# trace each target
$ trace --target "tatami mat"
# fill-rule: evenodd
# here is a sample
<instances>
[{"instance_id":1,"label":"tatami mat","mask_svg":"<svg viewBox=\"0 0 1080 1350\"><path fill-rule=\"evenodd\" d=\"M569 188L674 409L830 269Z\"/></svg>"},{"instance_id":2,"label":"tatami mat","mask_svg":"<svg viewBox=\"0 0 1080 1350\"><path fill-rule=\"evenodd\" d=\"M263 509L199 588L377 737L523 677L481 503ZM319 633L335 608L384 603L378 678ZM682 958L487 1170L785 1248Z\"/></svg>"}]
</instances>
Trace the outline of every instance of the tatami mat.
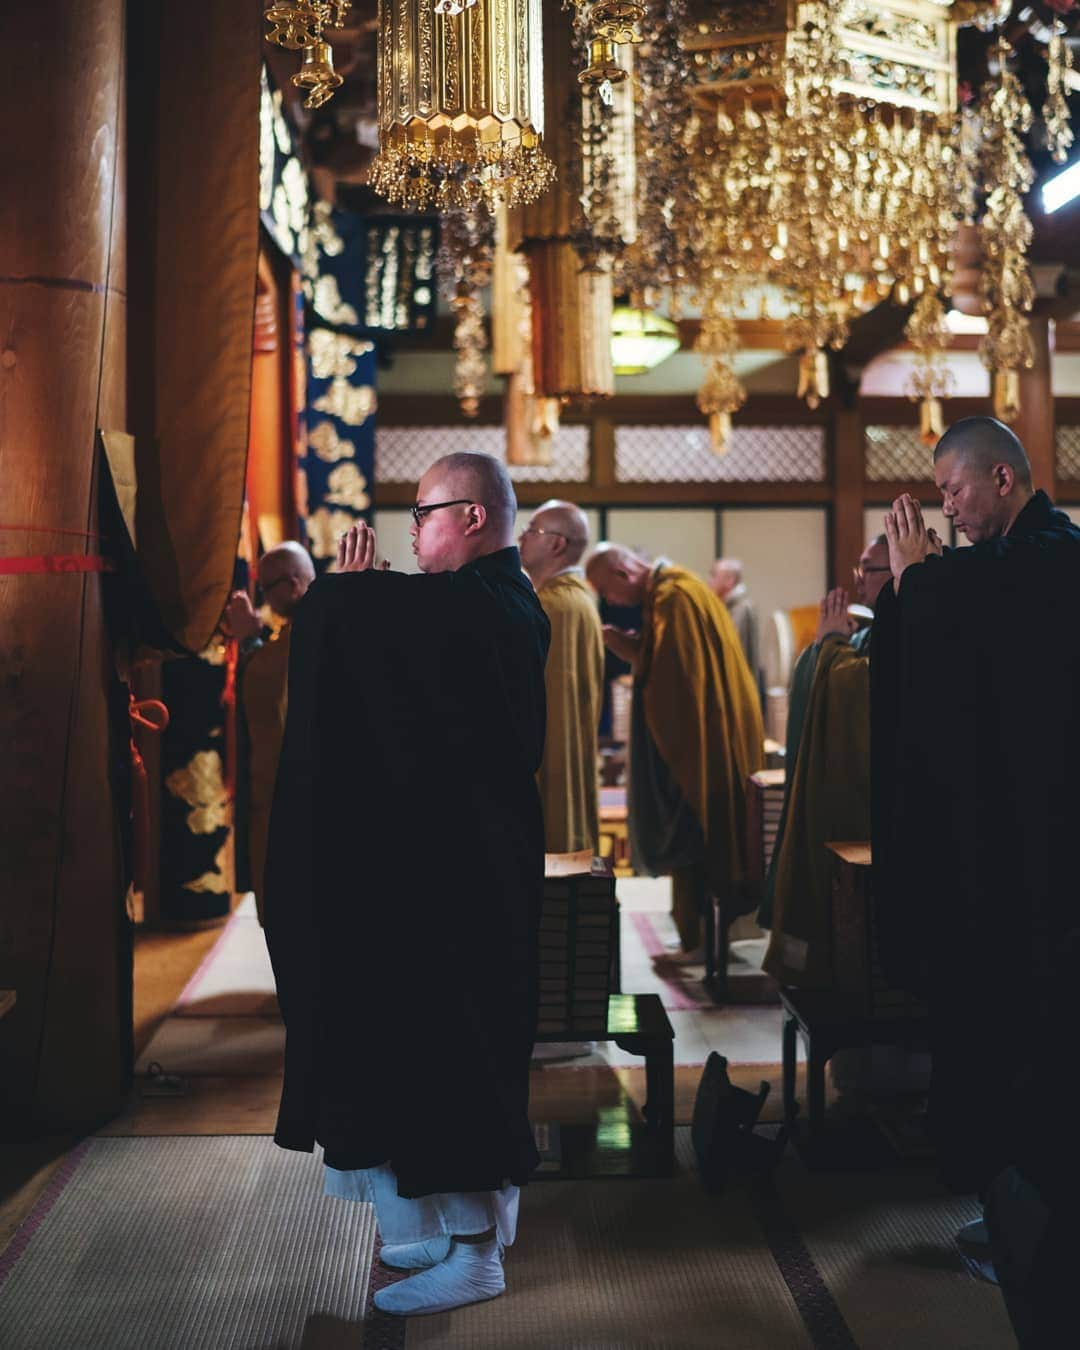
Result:
<instances>
[{"instance_id":1,"label":"tatami mat","mask_svg":"<svg viewBox=\"0 0 1080 1350\"><path fill-rule=\"evenodd\" d=\"M0 1260L0 1343L8 1350L276 1350L348 1344L358 1348L375 1236L371 1207L359 1204L334 1204L323 1199L321 1166L313 1156L283 1152L267 1138L93 1139L69 1163L70 1177L51 1203L41 1202ZM342 1327L351 1328L348 1340L332 1337Z\"/></svg>"},{"instance_id":2,"label":"tatami mat","mask_svg":"<svg viewBox=\"0 0 1080 1350\"><path fill-rule=\"evenodd\" d=\"M909 1347L946 1347L950 1350L1014 1350L1015 1342L999 1291L966 1272L953 1240L958 1229L981 1213L973 1199L946 1193L926 1170L908 1169L864 1175L807 1172L792 1159L784 1166L777 1184L788 1215L801 1234L860 1350L905 1350Z\"/></svg>"},{"instance_id":3,"label":"tatami mat","mask_svg":"<svg viewBox=\"0 0 1080 1350\"><path fill-rule=\"evenodd\" d=\"M703 1350L814 1350L791 1296L763 1238L746 1192L716 1199L706 1196L686 1169L671 1181L532 1184L524 1193L518 1239L506 1259L507 1296L450 1314L409 1321L406 1350Z\"/></svg>"}]
</instances>

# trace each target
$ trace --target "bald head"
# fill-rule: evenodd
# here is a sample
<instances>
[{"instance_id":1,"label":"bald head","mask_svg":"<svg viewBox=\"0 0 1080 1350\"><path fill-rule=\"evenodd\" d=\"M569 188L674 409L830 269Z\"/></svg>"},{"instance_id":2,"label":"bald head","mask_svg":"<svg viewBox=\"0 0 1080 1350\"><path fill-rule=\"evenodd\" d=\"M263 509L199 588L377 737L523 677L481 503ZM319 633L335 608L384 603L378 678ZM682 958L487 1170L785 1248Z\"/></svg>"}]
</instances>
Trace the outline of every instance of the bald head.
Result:
<instances>
[{"instance_id":1,"label":"bald head","mask_svg":"<svg viewBox=\"0 0 1080 1350\"><path fill-rule=\"evenodd\" d=\"M535 511L518 540L523 565L537 589L554 576L580 563L589 541L588 521L584 512L573 503L552 498Z\"/></svg>"},{"instance_id":2,"label":"bald head","mask_svg":"<svg viewBox=\"0 0 1080 1350\"><path fill-rule=\"evenodd\" d=\"M586 564L586 574L591 586L610 604L621 606L640 605L644 602L651 565L649 562L622 545L606 541L598 544Z\"/></svg>"},{"instance_id":3,"label":"bald head","mask_svg":"<svg viewBox=\"0 0 1080 1350\"><path fill-rule=\"evenodd\" d=\"M888 543L886 535L880 533L868 542L859 558L859 562L855 570L855 581L854 600L873 609L882 589L891 576Z\"/></svg>"},{"instance_id":4,"label":"bald head","mask_svg":"<svg viewBox=\"0 0 1080 1350\"><path fill-rule=\"evenodd\" d=\"M296 541L287 541L268 550L261 556L258 566L258 580L265 599L275 613L284 618L290 618L315 577L315 569L308 551Z\"/></svg>"},{"instance_id":5,"label":"bald head","mask_svg":"<svg viewBox=\"0 0 1080 1350\"><path fill-rule=\"evenodd\" d=\"M1029 460L1022 444L1013 431L1003 423L991 417L977 416L959 420L944 433L934 450L935 466L945 456L952 455L964 463L989 475L998 463L1010 466L1018 484L1031 488L1031 470Z\"/></svg>"},{"instance_id":6,"label":"bald head","mask_svg":"<svg viewBox=\"0 0 1080 1350\"><path fill-rule=\"evenodd\" d=\"M734 558L720 558L715 560L710 571L709 581L713 590L721 599L725 599L742 582L743 568L741 560Z\"/></svg>"},{"instance_id":7,"label":"bald head","mask_svg":"<svg viewBox=\"0 0 1080 1350\"><path fill-rule=\"evenodd\" d=\"M944 512L959 533L965 534L973 544L1004 535L1033 494L1030 463L1021 442L1007 426L991 417L973 417L960 420L946 431L934 451L934 479L942 495Z\"/></svg>"},{"instance_id":8,"label":"bald head","mask_svg":"<svg viewBox=\"0 0 1080 1350\"><path fill-rule=\"evenodd\" d=\"M506 466L493 456L476 452L460 452L443 457L432 466L428 473L443 477L454 490L454 494L473 498L485 506L491 527L498 532L512 532L517 510L516 496Z\"/></svg>"},{"instance_id":9,"label":"bald head","mask_svg":"<svg viewBox=\"0 0 1080 1350\"><path fill-rule=\"evenodd\" d=\"M414 549L421 571L454 571L474 560L513 545L517 505L513 487L505 466L498 460L486 454L463 452L446 456L436 461L421 479L417 493L417 507L439 506L413 525Z\"/></svg>"}]
</instances>

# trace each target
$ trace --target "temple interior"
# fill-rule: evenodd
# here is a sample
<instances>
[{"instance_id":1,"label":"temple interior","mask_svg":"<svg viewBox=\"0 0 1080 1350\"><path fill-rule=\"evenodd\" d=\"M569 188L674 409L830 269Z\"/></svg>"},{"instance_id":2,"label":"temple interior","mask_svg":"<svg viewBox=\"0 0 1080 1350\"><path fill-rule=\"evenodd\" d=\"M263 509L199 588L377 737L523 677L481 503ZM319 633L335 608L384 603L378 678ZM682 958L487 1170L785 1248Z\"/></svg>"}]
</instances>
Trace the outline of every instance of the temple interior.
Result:
<instances>
[{"instance_id":1,"label":"temple interior","mask_svg":"<svg viewBox=\"0 0 1080 1350\"><path fill-rule=\"evenodd\" d=\"M935 447L957 422L995 418L1023 445L1033 486L1080 527L1080 4L1073 0L643 0L220 0L198 7L116 0L5 0L0 17L9 129L0 156L0 730L0 1344L10 1350L439 1348L991 1350L1073 1344L1032 1330L987 1252L957 1242L982 1217L984 1193L943 1185L927 1103L936 1043L924 992L896 985L877 908L888 886L871 826L871 707L878 696L857 633L873 641L878 580L893 594L885 516L910 497L946 555L979 546L936 478ZM283 818L270 810L285 715L288 630L307 587L344 570L343 537L372 526L379 568L420 577L421 479L446 457L479 454L505 465L517 502L510 528L529 577L577 575L608 635L585 736L589 828L554 846L547 788L537 1038L527 1070L535 1164L500 1297L420 1317L392 1316L374 1300L394 1283L372 1205L325 1196L322 1155L275 1146L287 1045L264 908ZM739 697L675 708L704 747L738 739L729 708L754 705L733 779L727 890L700 871L687 920L684 866L651 864L643 838L644 741L666 758L640 665L618 643L650 628L653 580L625 604L593 567L605 540L656 576L673 566L738 657ZM447 955L431 988L431 935L420 912L380 961L396 992L329 1074L358 1080L370 1045L392 1046L403 1010L451 1001L468 968ZM402 898L425 876L434 906L471 837L442 850L421 771L400 793ZM462 1103L422 1085L483 1056L434 1012L407 1067L437 1136ZM358 813L341 848L363 904L409 903L363 887L383 846ZM965 709L941 709L941 755L959 785L978 771ZM918 939L929 963L952 960L950 926L926 909ZM1066 1115L1074 1088L1068 1062L1036 1093L1043 1116ZM863 665L825 677L823 644L838 633ZM1015 921L1017 980L1001 987L1004 1006L1028 985L1024 921ZM437 924L453 952L471 943L467 906ZM950 883L924 869L925 890L947 909ZM359 711L333 710L351 746ZM413 660L437 659L417 626ZM548 663L548 744L557 734ZM698 777L720 773L708 747Z\"/></svg>"}]
</instances>

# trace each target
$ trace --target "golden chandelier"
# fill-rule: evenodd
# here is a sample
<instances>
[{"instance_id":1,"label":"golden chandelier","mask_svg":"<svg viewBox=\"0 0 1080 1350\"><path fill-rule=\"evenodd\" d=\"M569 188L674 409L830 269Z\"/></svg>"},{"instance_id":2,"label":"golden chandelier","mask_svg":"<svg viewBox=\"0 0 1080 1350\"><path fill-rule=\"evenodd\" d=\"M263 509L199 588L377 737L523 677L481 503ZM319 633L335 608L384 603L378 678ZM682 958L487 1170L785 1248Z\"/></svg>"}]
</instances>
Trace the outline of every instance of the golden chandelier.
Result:
<instances>
[{"instance_id":1,"label":"golden chandelier","mask_svg":"<svg viewBox=\"0 0 1080 1350\"><path fill-rule=\"evenodd\" d=\"M642 305L698 303L703 317L697 347L707 364L698 404L711 421L715 447L724 449L730 416L746 397L732 369L737 347L736 315L754 309L783 318L788 349L800 353L799 391L813 406L829 392L828 350L843 347L852 318L886 298L913 308L907 334L918 355L910 393L921 401L924 434L931 437L941 422L940 399L947 394L945 299L949 295L954 237L960 219L978 220L982 237L984 301L990 328L980 355L993 374L997 415L1015 417L1018 370L1032 362L1026 317L1034 297L1025 253L1031 232L1022 205L1032 174L1021 137L1033 114L1009 64L1010 49L1002 36L997 46L996 75L976 108L957 116L956 29L967 22L992 30L1009 16L1008 0L801 0L740 0L707 9L708 22L690 24L686 0L648 0L642 10L635 68L638 108L638 235L616 263L616 286ZM1054 155L1062 157L1071 137L1062 82L1069 56L1058 27L1049 48L1048 102L1042 116Z\"/></svg>"}]
</instances>

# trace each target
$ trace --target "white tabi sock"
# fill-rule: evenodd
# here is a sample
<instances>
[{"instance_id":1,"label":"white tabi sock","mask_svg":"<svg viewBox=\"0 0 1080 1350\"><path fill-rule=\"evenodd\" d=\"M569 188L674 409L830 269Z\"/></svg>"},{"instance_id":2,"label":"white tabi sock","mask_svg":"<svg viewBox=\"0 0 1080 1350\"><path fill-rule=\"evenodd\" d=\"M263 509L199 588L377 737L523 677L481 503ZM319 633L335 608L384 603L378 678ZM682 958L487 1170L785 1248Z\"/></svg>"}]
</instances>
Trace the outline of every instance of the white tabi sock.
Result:
<instances>
[{"instance_id":1,"label":"white tabi sock","mask_svg":"<svg viewBox=\"0 0 1080 1350\"><path fill-rule=\"evenodd\" d=\"M406 1280L377 1291L374 1296L374 1305L382 1311L402 1316L431 1314L448 1311L468 1304L493 1298L505 1291L505 1281L496 1240L483 1243L452 1242L449 1254L442 1262Z\"/></svg>"},{"instance_id":2,"label":"white tabi sock","mask_svg":"<svg viewBox=\"0 0 1080 1350\"><path fill-rule=\"evenodd\" d=\"M443 1261L449 1253L452 1239L448 1236L440 1236L429 1240L412 1243L383 1244L379 1256L381 1262L391 1268L406 1270L422 1270L427 1269Z\"/></svg>"}]
</instances>

